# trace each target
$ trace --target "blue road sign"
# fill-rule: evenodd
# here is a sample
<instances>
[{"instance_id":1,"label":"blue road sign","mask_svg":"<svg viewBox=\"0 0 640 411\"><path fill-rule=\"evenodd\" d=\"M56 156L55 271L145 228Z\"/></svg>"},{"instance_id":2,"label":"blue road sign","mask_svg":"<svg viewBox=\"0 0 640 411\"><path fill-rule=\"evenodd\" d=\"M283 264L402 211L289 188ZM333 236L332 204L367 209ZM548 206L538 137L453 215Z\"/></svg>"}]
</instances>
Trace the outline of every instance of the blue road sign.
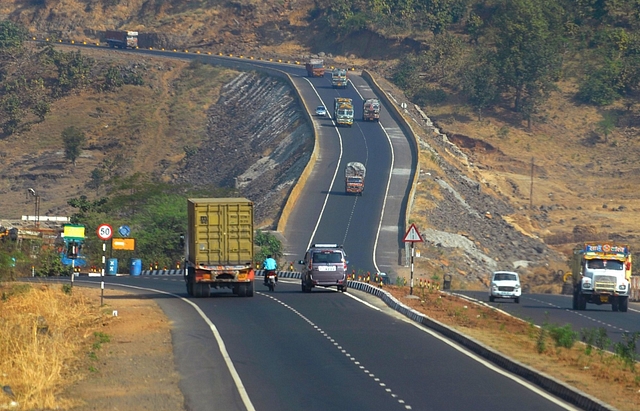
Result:
<instances>
[{"instance_id":1,"label":"blue road sign","mask_svg":"<svg viewBox=\"0 0 640 411\"><path fill-rule=\"evenodd\" d=\"M121 226L120 226L118 231L119 233L122 237L127 237L130 235L131 231L129 226L125 225Z\"/></svg>"}]
</instances>

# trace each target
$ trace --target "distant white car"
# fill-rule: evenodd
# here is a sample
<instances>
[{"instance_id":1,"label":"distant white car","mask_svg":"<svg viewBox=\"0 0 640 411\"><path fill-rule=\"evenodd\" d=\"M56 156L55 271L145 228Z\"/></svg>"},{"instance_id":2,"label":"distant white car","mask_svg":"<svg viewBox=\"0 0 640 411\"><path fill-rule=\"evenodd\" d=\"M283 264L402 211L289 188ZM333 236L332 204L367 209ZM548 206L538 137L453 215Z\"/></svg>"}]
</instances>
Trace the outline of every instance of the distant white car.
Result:
<instances>
[{"instance_id":1,"label":"distant white car","mask_svg":"<svg viewBox=\"0 0 640 411\"><path fill-rule=\"evenodd\" d=\"M319 116L325 117L327 116L327 112L325 107L323 106L318 106L316 109L316 115Z\"/></svg>"},{"instance_id":2,"label":"distant white car","mask_svg":"<svg viewBox=\"0 0 640 411\"><path fill-rule=\"evenodd\" d=\"M519 303L519 299L521 295L521 286L518 273L507 271L497 271L492 273L489 291L489 298L490 302L494 302L496 298L507 299L513 299L515 303Z\"/></svg>"}]
</instances>

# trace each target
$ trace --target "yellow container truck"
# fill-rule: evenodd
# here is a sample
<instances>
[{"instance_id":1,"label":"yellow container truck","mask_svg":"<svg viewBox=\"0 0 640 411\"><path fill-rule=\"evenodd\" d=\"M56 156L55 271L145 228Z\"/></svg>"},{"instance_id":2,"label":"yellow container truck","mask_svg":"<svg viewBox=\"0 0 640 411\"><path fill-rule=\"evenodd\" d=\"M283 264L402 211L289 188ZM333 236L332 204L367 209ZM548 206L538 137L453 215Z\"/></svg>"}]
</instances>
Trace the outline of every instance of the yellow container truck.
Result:
<instances>
[{"instance_id":1,"label":"yellow container truck","mask_svg":"<svg viewBox=\"0 0 640 411\"><path fill-rule=\"evenodd\" d=\"M209 297L211 289L230 288L234 295L252 297L254 292L255 271L253 265L254 247L253 202L244 198L190 198L188 202L188 225L185 239L186 253L184 276L188 295L195 297Z\"/></svg>"}]
</instances>

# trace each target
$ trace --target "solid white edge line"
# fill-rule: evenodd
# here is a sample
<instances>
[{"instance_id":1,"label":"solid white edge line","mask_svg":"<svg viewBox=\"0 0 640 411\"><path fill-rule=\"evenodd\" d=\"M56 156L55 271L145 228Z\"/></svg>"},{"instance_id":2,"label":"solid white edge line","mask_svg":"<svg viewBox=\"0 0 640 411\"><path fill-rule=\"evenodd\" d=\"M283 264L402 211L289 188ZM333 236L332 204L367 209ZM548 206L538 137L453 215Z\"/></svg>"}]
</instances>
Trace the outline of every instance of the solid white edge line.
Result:
<instances>
[{"instance_id":1,"label":"solid white edge line","mask_svg":"<svg viewBox=\"0 0 640 411\"><path fill-rule=\"evenodd\" d=\"M382 311L380 308L376 307L373 305L347 292L343 294L371 308L378 311Z\"/></svg>"},{"instance_id":2,"label":"solid white edge line","mask_svg":"<svg viewBox=\"0 0 640 411\"><path fill-rule=\"evenodd\" d=\"M111 283L110 285L147 291L149 291L174 297L179 299L192 306L210 328L217 342L221 354L230 373L245 407L249 411L255 411L255 409L240 377L226 348L226 346L217 328L201 309L193 302L181 296L165 291L142 287L122 284L115 284ZM87 283L94 284L93 282L85 282Z\"/></svg>"},{"instance_id":3,"label":"solid white edge line","mask_svg":"<svg viewBox=\"0 0 640 411\"><path fill-rule=\"evenodd\" d=\"M576 408L560 399L557 398L529 382L516 375L504 370L454 342L423 325L401 314L389 307L394 313L398 314L396 317L426 333L427 333L465 355L497 373L506 377L521 385L566 410L573 411L579 411L580 409ZM379 311L381 310L364 301L347 294L356 300Z\"/></svg>"},{"instance_id":4,"label":"solid white edge line","mask_svg":"<svg viewBox=\"0 0 640 411\"><path fill-rule=\"evenodd\" d=\"M575 411L579 411L580 409L576 408L565 402L555 397L531 383L515 375L496 366L490 362L460 346L456 343L444 337L422 325L415 322L405 317L402 320L429 334L463 354L473 359L488 368L501 375L514 381L548 400L553 403L566 410Z\"/></svg>"}]
</instances>

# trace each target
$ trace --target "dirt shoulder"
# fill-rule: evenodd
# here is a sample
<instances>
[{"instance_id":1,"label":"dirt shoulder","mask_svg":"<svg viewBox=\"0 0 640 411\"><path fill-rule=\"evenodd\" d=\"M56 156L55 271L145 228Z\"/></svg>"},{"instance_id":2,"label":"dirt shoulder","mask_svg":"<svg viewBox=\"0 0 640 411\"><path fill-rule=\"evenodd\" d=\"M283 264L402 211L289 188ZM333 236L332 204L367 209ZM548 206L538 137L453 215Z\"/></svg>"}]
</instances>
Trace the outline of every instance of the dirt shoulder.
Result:
<instances>
[{"instance_id":1,"label":"dirt shoulder","mask_svg":"<svg viewBox=\"0 0 640 411\"><path fill-rule=\"evenodd\" d=\"M103 309L111 315L110 320L104 322L101 332L109 336L109 342L104 343L83 365L81 372L86 373L85 377L79 382L69 387L64 396L82 400L85 404L71 409L77 411L102 410L120 410L135 411L139 410L172 411L184 410L184 398L178 385L180 376L175 369L171 333L171 324L160 308L152 299L115 290L110 290L105 296ZM100 300L100 290L82 290L99 304Z\"/></svg>"}]
</instances>

